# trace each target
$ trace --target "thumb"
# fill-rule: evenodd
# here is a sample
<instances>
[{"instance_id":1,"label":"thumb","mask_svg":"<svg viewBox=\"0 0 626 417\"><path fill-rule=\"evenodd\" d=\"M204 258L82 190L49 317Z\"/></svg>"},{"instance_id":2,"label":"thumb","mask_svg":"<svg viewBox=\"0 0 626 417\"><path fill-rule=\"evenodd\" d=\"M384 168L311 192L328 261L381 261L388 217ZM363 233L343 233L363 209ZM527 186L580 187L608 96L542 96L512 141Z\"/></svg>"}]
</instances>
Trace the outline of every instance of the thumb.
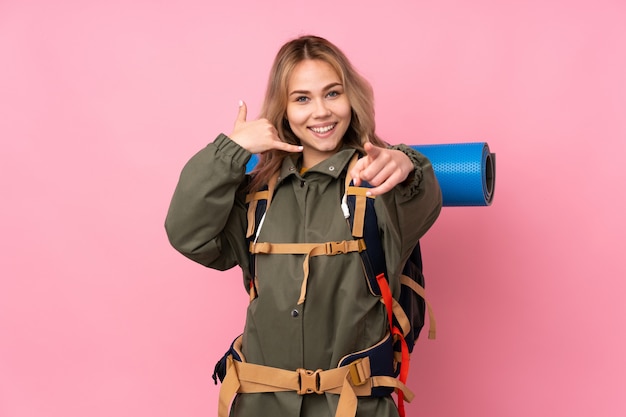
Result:
<instances>
[{"instance_id":1,"label":"thumb","mask_svg":"<svg viewBox=\"0 0 626 417\"><path fill-rule=\"evenodd\" d=\"M243 122L245 122L247 117L247 107L244 101L240 100L239 101L239 109L236 121L236 123Z\"/></svg>"}]
</instances>

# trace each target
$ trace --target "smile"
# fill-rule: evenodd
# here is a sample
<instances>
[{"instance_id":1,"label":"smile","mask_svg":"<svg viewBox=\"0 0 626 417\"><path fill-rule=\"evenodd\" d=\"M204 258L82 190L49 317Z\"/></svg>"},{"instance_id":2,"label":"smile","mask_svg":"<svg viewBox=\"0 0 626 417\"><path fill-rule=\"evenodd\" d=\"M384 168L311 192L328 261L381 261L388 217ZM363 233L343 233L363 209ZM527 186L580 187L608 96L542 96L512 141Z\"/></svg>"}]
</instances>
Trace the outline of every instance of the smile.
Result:
<instances>
[{"instance_id":1,"label":"smile","mask_svg":"<svg viewBox=\"0 0 626 417\"><path fill-rule=\"evenodd\" d=\"M327 133L328 132L334 129L337 124L335 122L334 124L322 127L310 127L309 129L316 133L321 134Z\"/></svg>"}]
</instances>

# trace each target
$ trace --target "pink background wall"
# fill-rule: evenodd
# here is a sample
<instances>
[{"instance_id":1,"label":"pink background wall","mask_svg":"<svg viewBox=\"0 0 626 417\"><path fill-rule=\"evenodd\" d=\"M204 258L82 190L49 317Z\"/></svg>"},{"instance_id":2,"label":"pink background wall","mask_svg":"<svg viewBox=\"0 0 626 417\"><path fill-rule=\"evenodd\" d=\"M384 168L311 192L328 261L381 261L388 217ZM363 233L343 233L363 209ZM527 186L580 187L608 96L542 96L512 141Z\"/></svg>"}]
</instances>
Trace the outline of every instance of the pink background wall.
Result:
<instances>
[{"instance_id":1,"label":"pink background wall","mask_svg":"<svg viewBox=\"0 0 626 417\"><path fill-rule=\"evenodd\" d=\"M495 204L487 208L447 208L423 242L429 293L438 318L439 339L419 341L409 381L418 398L408 407L412 416L626 416L626 329L624 239L626 123L626 2L615 0L506 2L491 0L390 1L386 2L294 1L157 1L5 1L0 2L0 321L0 417L215 416L218 389L209 378L214 364L243 324L246 299L237 270L219 274L186 260L168 245L162 224L182 164L221 131L230 132L240 97L248 102L251 116L258 112L271 60L281 43L302 33L319 33L342 47L375 88L379 132L390 141L415 144L487 141L498 158Z\"/></svg>"}]
</instances>

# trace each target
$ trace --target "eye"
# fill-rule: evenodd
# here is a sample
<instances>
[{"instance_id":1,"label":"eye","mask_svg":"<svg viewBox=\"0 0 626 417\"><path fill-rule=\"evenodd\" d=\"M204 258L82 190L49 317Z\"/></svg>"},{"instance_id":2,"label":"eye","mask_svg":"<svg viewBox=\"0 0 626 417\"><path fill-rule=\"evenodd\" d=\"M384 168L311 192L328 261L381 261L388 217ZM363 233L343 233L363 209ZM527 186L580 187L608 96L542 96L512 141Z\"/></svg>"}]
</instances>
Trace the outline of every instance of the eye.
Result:
<instances>
[{"instance_id":1,"label":"eye","mask_svg":"<svg viewBox=\"0 0 626 417\"><path fill-rule=\"evenodd\" d=\"M327 97L332 98L334 98L340 95L340 92L338 91L333 90L328 92Z\"/></svg>"},{"instance_id":2,"label":"eye","mask_svg":"<svg viewBox=\"0 0 626 417\"><path fill-rule=\"evenodd\" d=\"M295 98L295 102L302 103L304 103L308 101L308 97L304 96L299 96Z\"/></svg>"}]
</instances>

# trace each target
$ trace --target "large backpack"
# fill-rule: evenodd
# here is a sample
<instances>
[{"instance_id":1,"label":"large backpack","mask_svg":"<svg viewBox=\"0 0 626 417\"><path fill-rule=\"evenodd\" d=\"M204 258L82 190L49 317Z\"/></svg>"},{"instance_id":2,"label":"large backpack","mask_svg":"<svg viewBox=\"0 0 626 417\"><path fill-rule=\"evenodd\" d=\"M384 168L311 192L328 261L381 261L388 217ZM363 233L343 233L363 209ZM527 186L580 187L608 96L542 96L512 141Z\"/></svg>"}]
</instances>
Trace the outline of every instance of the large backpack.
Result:
<instances>
[{"instance_id":1,"label":"large backpack","mask_svg":"<svg viewBox=\"0 0 626 417\"><path fill-rule=\"evenodd\" d=\"M419 241L404 266L401 278L401 292L398 300L394 299L388 284L385 257L379 232L377 218L374 206L375 198L366 194L371 185L363 182L359 187L354 186L352 180L348 174L345 183L345 192L342 201L338 201L346 218L355 240L365 243L350 251L358 251L361 257L366 275L368 287L373 296L379 297L386 307L390 329L394 342L394 373L402 384L406 384L411 353L415 343L424 325L426 309L428 309L429 327L429 339L435 339L436 327L431 308L425 298L421 251ZM254 244L262 226L265 215L270 206L278 174L270 179L269 184L259 191L250 193L246 200L248 207L248 223L247 238L250 245ZM255 252L251 251L250 258L251 280L247 283L251 299L256 298L255 271ZM398 397L398 407L400 415L404 417L404 395L402 390L396 390ZM224 361L217 363L214 379L223 379ZM377 390L377 395L387 395L390 391L386 388ZM348 173L358 159L356 154L348 168Z\"/></svg>"}]
</instances>

